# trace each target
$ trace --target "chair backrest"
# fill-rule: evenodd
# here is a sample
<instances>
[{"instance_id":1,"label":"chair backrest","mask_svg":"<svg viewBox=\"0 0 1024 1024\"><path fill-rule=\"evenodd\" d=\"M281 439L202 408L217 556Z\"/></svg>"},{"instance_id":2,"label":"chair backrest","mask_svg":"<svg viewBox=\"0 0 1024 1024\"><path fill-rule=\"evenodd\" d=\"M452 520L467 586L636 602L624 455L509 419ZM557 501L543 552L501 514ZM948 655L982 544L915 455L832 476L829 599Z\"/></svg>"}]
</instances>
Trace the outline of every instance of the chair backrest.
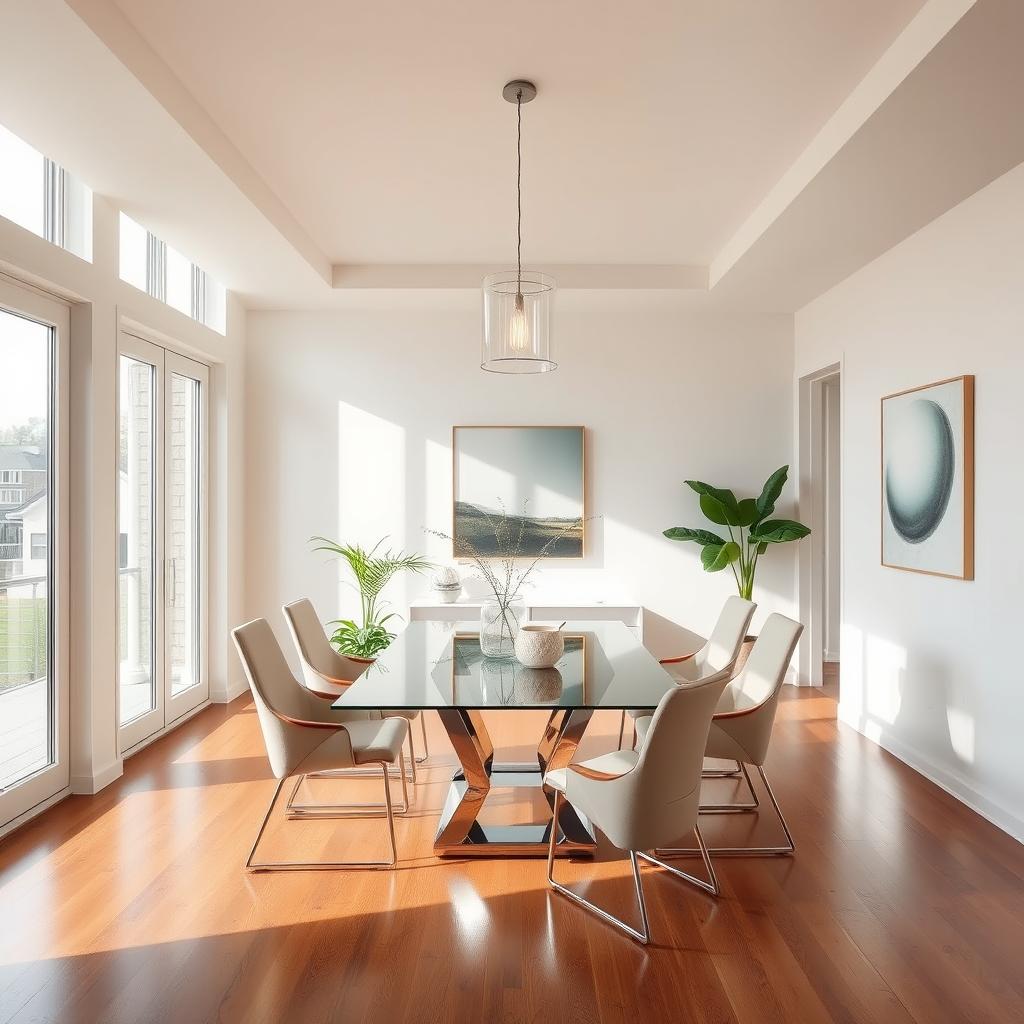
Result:
<instances>
[{"instance_id":1,"label":"chair backrest","mask_svg":"<svg viewBox=\"0 0 1024 1024\"><path fill-rule=\"evenodd\" d=\"M736 660L757 605L734 594L726 599L714 628L706 644L694 657L698 677L706 676L711 672L716 672L733 664Z\"/></svg>"},{"instance_id":2,"label":"chair backrest","mask_svg":"<svg viewBox=\"0 0 1024 1024\"><path fill-rule=\"evenodd\" d=\"M303 681L308 689L318 693L334 693L331 683L342 686L352 682L365 670L366 666L346 658L335 651L330 642L310 600L304 598L286 605L282 609L301 662Z\"/></svg>"},{"instance_id":3,"label":"chair backrest","mask_svg":"<svg viewBox=\"0 0 1024 1024\"><path fill-rule=\"evenodd\" d=\"M724 717L717 720L715 727L725 730L747 755L744 759L751 764L763 764L768 749L780 691L804 626L777 612L768 617L741 672L730 683L716 711Z\"/></svg>"},{"instance_id":4,"label":"chair backrest","mask_svg":"<svg viewBox=\"0 0 1024 1024\"><path fill-rule=\"evenodd\" d=\"M639 751L636 765L630 774L632 786L625 819L621 820L618 836L608 832L609 838L621 848L644 849L671 845L687 837L697 822L703 761L712 715L730 674L727 668L695 681L683 683L666 693L658 705Z\"/></svg>"},{"instance_id":5,"label":"chair backrest","mask_svg":"<svg viewBox=\"0 0 1024 1024\"><path fill-rule=\"evenodd\" d=\"M295 725L280 718L278 713L297 719L312 719L315 713L310 703L317 700L293 676L270 626L265 619L259 618L233 629L232 635L255 702L271 767L277 779L286 777L309 753L323 742L328 734L323 730Z\"/></svg>"}]
</instances>

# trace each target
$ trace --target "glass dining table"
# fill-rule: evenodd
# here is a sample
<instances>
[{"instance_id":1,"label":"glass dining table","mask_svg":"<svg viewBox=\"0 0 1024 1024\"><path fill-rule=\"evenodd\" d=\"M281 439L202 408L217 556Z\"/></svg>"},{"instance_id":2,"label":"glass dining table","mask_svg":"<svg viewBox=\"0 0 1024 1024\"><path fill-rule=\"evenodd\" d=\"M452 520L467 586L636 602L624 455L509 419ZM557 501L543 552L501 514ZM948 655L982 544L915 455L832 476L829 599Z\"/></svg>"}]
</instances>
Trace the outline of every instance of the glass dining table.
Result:
<instances>
[{"instance_id":1,"label":"glass dining table","mask_svg":"<svg viewBox=\"0 0 1024 1024\"><path fill-rule=\"evenodd\" d=\"M675 683L625 624L614 621L581 621L566 623L564 655L553 668L530 669L515 661L486 658L479 647L478 624L414 621L332 705L335 710L436 710L459 760L440 818L433 848L438 856L547 856L555 794L542 785L545 773L569 764L595 710L654 709ZM495 763L493 746L483 716L489 710L547 711L549 718L537 745L536 760L529 763ZM479 815L490 791L508 787L541 789L549 809L541 821L507 824L482 823ZM596 848L591 824L565 800L559 811L560 837L555 851L560 855L586 855Z\"/></svg>"}]
</instances>

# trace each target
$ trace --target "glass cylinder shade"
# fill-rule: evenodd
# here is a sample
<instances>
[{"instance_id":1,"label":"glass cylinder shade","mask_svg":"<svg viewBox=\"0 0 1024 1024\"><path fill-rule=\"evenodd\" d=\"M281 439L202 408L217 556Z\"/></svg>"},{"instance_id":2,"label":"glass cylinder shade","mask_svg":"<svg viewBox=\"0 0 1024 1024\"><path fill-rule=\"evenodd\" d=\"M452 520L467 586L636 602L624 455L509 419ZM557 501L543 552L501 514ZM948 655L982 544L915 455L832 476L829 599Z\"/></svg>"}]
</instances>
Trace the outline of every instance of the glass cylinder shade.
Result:
<instances>
[{"instance_id":1,"label":"glass cylinder shade","mask_svg":"<svg viewBox=\"0 0 1024 1024\"><path fill-rule=\"evenodd\" d=\"M551 327L555 282L550 276L538 272L509 270L490 275L483 280L483 335L481 368L492 372L509 373L538 373L555 369L557 365L551 357Z\"/></svg>"}]
</instances>

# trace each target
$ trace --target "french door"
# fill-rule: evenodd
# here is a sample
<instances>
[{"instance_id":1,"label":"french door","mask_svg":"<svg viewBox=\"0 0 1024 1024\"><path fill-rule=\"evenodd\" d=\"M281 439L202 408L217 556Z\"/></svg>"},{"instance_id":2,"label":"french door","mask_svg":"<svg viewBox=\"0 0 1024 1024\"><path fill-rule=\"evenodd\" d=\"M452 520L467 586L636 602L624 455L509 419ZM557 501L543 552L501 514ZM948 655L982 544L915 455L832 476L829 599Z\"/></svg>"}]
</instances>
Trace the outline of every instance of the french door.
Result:
<instances>
[{"instance_id":1,"label":"french door","mask_svg":"<svg viewBox=\"0 0 1024 1024\"><path fill-rule=\"evenodd\" d=\"M68 570L67 386L69 315L67 306L0 276L0 828L59 793L69 785Z\"/></svg>"},{"instance_id":2,"label":"french door","mask_svg":"<svg viewBox=\"0 0 1024 1024\"><path fill-rule=\"evenodd\" d=\"M209 699L207 659L207 579L208 367L127 332L121 332L119 357L118 530L118 573L119 719L121 751L127 752Z\"/></svg>"}]
</instances>

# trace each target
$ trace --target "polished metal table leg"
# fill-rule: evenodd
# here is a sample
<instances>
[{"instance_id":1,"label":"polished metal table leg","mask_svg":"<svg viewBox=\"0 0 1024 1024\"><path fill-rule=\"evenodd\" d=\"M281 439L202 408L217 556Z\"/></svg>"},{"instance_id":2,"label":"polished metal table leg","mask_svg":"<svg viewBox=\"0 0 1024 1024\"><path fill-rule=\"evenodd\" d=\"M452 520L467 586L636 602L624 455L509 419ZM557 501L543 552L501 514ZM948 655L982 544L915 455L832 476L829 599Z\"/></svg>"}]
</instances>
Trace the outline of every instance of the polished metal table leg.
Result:
<instances>
[{"instance_id":1,"label":"polished metal table leg","mask_svg":"<svg viewBox=\"0 0 1024 1024\"><path fill-rule=\"evenodd\" d=\"M491 789L505 786L534 788L543 786L544 772L563 767L571 761L592 714L583 708L552 711L538 747L536 764L509 765L494 763L494 747L480 711L465 709L437 709L461 765L461 770L455 774L440 820L434 846L435 854L459 856L472 855L542 856L546 854L554 814L554 792L542 788L553 817L539 823L483 826L478 820L483 804ZM592 854L595 847L594 837L587 823L569 803L563 803L559 810L561 839L558 843L558 854Z\"/></svg>"}]
</instances>

